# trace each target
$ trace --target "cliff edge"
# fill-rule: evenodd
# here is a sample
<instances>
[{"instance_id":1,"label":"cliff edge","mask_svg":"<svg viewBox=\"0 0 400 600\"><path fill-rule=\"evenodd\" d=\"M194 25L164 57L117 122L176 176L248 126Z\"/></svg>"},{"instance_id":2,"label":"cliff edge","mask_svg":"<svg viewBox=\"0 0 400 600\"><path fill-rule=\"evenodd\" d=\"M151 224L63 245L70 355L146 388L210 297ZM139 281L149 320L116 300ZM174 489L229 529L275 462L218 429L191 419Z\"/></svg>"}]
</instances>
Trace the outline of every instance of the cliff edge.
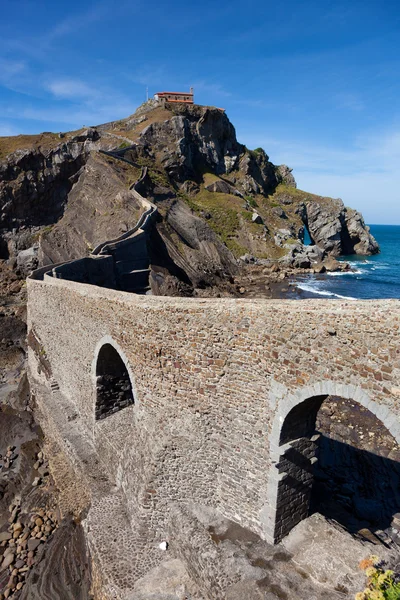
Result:
<instances>
[{"instance_id":1,"label":"cliff edge","mask_svg":"<svg viewBox=\"0 0 400 600\"><path fill-rule=\"evenodd\" d=\"M298 189L291 169L285 165L275 166L262 148L250 150L237 141L235 130L224 111L213 107L161 104L151 99L128 118L75 132L0 139L0 256L24 275L37 264L55 263L89 254L103 240L121 235L136 223L139 208L129 188L138 177L142 166L149 168L141 193L157 205L159 217L149 240L153 293L189 295L214 288L229 294L229 286L248 263L260 264L267 268L277 264L287 269L307 269L344 268L331 258L349 254L371 254L379 252L379 247L358 211L345 207L341 200L317 196ZM304 245L306 229L312 245Z\"/></svg>"}]
</instances>

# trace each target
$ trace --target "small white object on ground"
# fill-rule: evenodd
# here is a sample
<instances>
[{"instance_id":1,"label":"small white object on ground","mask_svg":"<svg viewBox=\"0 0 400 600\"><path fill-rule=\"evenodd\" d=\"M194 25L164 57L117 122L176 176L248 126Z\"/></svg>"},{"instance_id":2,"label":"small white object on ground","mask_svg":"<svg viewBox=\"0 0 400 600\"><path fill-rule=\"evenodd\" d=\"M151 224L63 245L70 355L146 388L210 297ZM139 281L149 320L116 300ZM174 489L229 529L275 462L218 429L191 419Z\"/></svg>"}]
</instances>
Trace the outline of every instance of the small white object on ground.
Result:
<instances>
[{"instance_id":1,"label":"small white object on ground","mask_svg":"<svg viewBox=\"0 0 400 600\"><path fill-rule=\"evenodd\" d=\"M168 543L165 541L164 541L159 544L159 548L162 550L167 550L168 548Z\"/></svg>"}]
</instances>

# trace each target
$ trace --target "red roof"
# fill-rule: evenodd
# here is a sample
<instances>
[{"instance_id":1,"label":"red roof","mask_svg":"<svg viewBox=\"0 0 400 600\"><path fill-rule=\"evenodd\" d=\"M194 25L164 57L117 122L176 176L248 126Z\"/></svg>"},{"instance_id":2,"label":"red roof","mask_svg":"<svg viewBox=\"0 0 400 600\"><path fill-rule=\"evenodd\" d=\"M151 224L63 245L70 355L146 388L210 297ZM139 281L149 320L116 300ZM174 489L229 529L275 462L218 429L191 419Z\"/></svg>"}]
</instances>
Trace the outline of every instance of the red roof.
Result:
<instances>
[{"instance_id":1,"label":"red roof","mask_svg":"<svg viewBox=\"0 0 400 600\"><path fill-rule=\"evenodd\" d=\"M161 95L165 94L172 95L180 95L193 96L193 93L187 92L157 92L156 96L157 95Z\"/></svg>"}]
</instances>

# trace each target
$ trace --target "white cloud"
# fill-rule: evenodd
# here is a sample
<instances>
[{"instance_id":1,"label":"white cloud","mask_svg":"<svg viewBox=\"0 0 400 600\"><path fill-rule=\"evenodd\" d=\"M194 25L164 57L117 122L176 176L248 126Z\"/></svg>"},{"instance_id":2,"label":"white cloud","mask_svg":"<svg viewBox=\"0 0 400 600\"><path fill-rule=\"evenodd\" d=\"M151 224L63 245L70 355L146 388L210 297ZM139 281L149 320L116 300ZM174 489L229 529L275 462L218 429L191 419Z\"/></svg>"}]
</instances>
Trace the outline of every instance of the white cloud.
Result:
<instances>
[{"instance_id":1,"label":"white cloud","mask_svg":"<svg viewBox=\"0 0 400 600\"><path fill-rule=\"evenodd\" d=\"M26 66L25 62L21 61L12 60L3 58L0 58L0 84L12 89L16 82L20 80L26 70Z\"/></svg>"},{"instance_id":2,"label":"white cloud","mask_svg":"<svg viewBox=\"0 0 400 600\"><path fill-rule=\"evenodd\" d=\"M80 80L70 78L66 78L53 81L47 84L47 89L51 91L55 97L65 99L91 99L100 94L97 89Z\"/></svg>"}]
</instances>

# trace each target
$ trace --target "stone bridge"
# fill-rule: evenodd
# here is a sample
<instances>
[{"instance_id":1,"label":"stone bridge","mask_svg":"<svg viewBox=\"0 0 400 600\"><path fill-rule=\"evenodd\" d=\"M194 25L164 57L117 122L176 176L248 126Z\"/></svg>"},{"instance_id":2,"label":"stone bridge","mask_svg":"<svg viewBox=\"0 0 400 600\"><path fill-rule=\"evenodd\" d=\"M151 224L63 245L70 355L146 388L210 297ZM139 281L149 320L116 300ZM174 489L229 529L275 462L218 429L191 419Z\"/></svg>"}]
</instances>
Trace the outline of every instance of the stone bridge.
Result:
<instances>
[{"instance_id":1,"label":"stone bridge","mask_svg":"<svg viewBox=\"0 0 400 600\"><path fill-rule=\"evenodd\" d=\"M129 598L136 579L160 561L158 543L167 539L172 553L190 563L191 574L211 598L223 598L230 575L218 569L219 547L211 548L208 532L192 528L190 506L206 505L272 543L278 542L301 520L308 516L316 448L315 421L318 410L328 396L338 396L358 403L373 413L400 446L400 350L398 345L400 302L395 300L374 301L203 299L142 296L39 274L28 280L29 377L53 460L53 471L66 499L65 509L88 509L85 523L99 587L106 598Z\"/></svg>"}]
</instances>

